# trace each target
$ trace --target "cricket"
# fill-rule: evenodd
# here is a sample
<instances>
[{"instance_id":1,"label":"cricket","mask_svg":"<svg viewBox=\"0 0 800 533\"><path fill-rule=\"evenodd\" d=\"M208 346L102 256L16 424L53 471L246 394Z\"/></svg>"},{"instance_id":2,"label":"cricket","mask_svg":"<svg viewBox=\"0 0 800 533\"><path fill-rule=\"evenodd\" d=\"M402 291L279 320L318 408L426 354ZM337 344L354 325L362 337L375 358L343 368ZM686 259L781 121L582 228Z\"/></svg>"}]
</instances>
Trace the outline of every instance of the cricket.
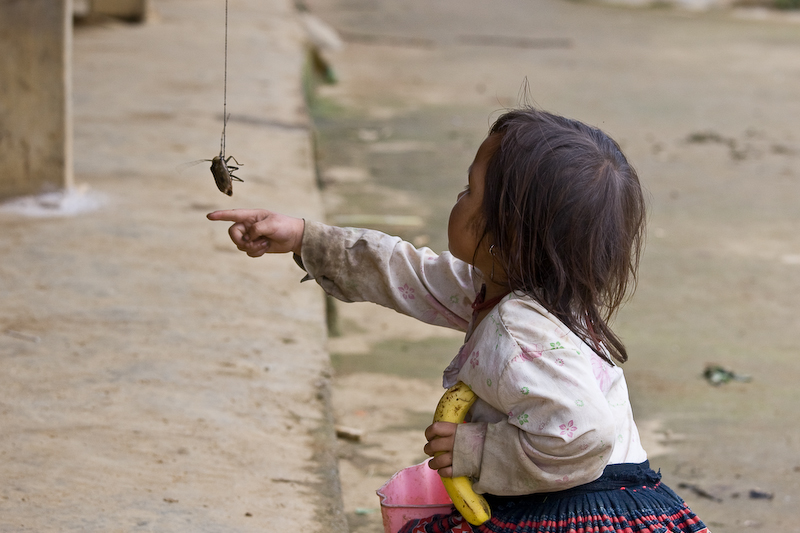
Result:
<instances>
[{"instance_id":1,"label":"cricket","mask_svg":"<svg viewBox=\"0 0 800 533\"><path fill-rule=\"evenodd\" d=\"M232 173L236 171L243 165L237 161L235 157L231 155L224 159L224 152L221 152L220 155L208 160L204 160L212 162L210 168L216 184L219 190L228 196L232 196L232 180L242 182L244 181ZM232 158L238 166L234 166L228 163Z\"/></svg>"}]
</instances>

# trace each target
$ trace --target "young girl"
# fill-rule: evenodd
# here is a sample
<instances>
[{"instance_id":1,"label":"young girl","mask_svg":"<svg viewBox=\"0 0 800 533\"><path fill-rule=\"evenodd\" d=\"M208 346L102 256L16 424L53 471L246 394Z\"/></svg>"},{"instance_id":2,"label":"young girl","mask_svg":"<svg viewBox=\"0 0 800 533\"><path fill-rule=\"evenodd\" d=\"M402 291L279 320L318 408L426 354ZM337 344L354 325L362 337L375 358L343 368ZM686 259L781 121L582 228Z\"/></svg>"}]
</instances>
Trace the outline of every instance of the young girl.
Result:
<instances>
[{"instance_id":1,"label":"young girl","mask_svg":"<svg viewBox=\"0 0 800 533\"><path fill-rule=\"evenodd\" d=\"M443 477L470 476L475 491L486 495L493 517L481 526L471 526L456 512L407 523L402 533L487 532L708 532L706 527L650 467L633 419L625 379L618 364L627 360L626 347L607 325L627 294L628 282L636 277L646 209L637 175L613 140L593 127L528 107L505 113L495 122L469 170L468 184L452 209L448 225L449 251L439 255L377 231L327 226L260 210L217 211L208 218L233 222L229 234L238 248L254 258L268 252L294 252L299 263L326 292L343 301L372 301L427 322L467 331L465 344L444 372L444 387L464 381L479 396L464 424L437 422L426 428L426 455L443 452L429 462Z\"/></svg>"}]
</instances>

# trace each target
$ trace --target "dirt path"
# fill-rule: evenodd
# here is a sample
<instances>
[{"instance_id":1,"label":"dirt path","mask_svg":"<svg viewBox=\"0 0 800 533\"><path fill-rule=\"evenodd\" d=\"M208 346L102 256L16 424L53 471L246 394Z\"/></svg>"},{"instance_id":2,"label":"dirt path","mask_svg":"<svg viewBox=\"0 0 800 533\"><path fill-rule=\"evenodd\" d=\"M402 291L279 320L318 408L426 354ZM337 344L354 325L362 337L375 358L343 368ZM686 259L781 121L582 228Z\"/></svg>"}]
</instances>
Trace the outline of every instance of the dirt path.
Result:
<instances>
[{"instance_id":1,"label":"dirt path","mask_svg":"<svg viewBox=\"0 0 800 533\"><path fill-rule=\"evenodd\" d=\"M650 194L649 235L637 294L615 323L632 355L626 369L636 415L653 464L716 532L800 531L800 419L795 334L800 328L800 239L798 235L800 186L800 103L795 96L800 80L800 26L789 22L744 20L739 13L724 11L701 14L667 10L628 10L576 2L407 2L315 0L309 6L343 33L349 46L334 59L341 83L321 88L315 108L320 135L320 161L330 222L373 226L442 250L448 211L463 184L469 162L497 109L517 103L524 76L538 106L598 125L620 141ZM423 458L421 433L440 394L439 373L459 345L458 337L368 306L338 306L343 336L331 340L336 375L334 397L338 423L367 430L362 443L341 442L340 465L346 508L352 532L381 532L374 491L396 470ZM710 386L701 376L707 363L715 363L753 377L751 382Z\"/></svg>"}]
</instances>

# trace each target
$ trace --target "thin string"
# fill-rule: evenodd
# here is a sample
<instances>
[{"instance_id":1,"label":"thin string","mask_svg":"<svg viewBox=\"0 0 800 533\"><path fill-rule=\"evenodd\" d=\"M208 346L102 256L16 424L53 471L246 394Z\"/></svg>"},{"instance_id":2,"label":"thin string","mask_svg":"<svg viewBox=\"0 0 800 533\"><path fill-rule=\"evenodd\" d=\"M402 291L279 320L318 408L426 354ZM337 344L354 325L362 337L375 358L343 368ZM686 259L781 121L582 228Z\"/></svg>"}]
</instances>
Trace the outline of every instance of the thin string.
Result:
<instances>
[{"instance_id":1,"label":"thin string","mask_svg":"<svg viewBox=\"0 0 800 533\"><path fill-rule=\"evenodd\" d=\"M226 129L227 117L227 59L228 37L228 0L225 0L225 28L224 51L224 87L223 110L223 129L221 139L220 158L224 160L225 152Z\"/></svg>"}]
</instances>

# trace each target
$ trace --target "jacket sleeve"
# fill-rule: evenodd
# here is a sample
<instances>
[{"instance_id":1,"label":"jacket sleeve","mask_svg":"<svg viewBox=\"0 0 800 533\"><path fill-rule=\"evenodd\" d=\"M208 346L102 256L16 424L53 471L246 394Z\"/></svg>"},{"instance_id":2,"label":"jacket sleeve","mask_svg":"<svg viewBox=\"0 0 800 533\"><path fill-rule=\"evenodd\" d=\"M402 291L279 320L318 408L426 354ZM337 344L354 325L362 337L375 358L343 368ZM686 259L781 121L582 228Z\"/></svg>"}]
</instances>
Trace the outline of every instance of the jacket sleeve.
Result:
<instances>
[{"instance_id":1,"label":"jacket sleeve","mask_svg":"<svg viewBox=\"0 0 800 533\"><path fill-rule=\"evenodd\" d=\"M315 280L329 295L346 302L367 301L379 304L428 323L466 331L471 315L471 304L477 293L472 267L448 253L437 254L427 248L418 249L397 237L373 230L328 226L320 223L306 222L302 247L302 263L310 278Z\"/></svg>"},{"instance_id":2,"label":"jacket sleeve","mask_svg":"<svg viewBox=\"0 0 800 533\"><path fill-rule=\"evenodd\" d=\"M453 466L455 476L467 475L473 478L475 491L500 495L515 495L563 490L592 481L601 475L612 454L616 432L613 414L594 377L587 347L553 322L527 319L512 308L503 312L495 309L475 333L481 333L458 378L470 385L495 416L481 416L479 409L470 423L457 427Z\"/></svg>"}]
</instances>

